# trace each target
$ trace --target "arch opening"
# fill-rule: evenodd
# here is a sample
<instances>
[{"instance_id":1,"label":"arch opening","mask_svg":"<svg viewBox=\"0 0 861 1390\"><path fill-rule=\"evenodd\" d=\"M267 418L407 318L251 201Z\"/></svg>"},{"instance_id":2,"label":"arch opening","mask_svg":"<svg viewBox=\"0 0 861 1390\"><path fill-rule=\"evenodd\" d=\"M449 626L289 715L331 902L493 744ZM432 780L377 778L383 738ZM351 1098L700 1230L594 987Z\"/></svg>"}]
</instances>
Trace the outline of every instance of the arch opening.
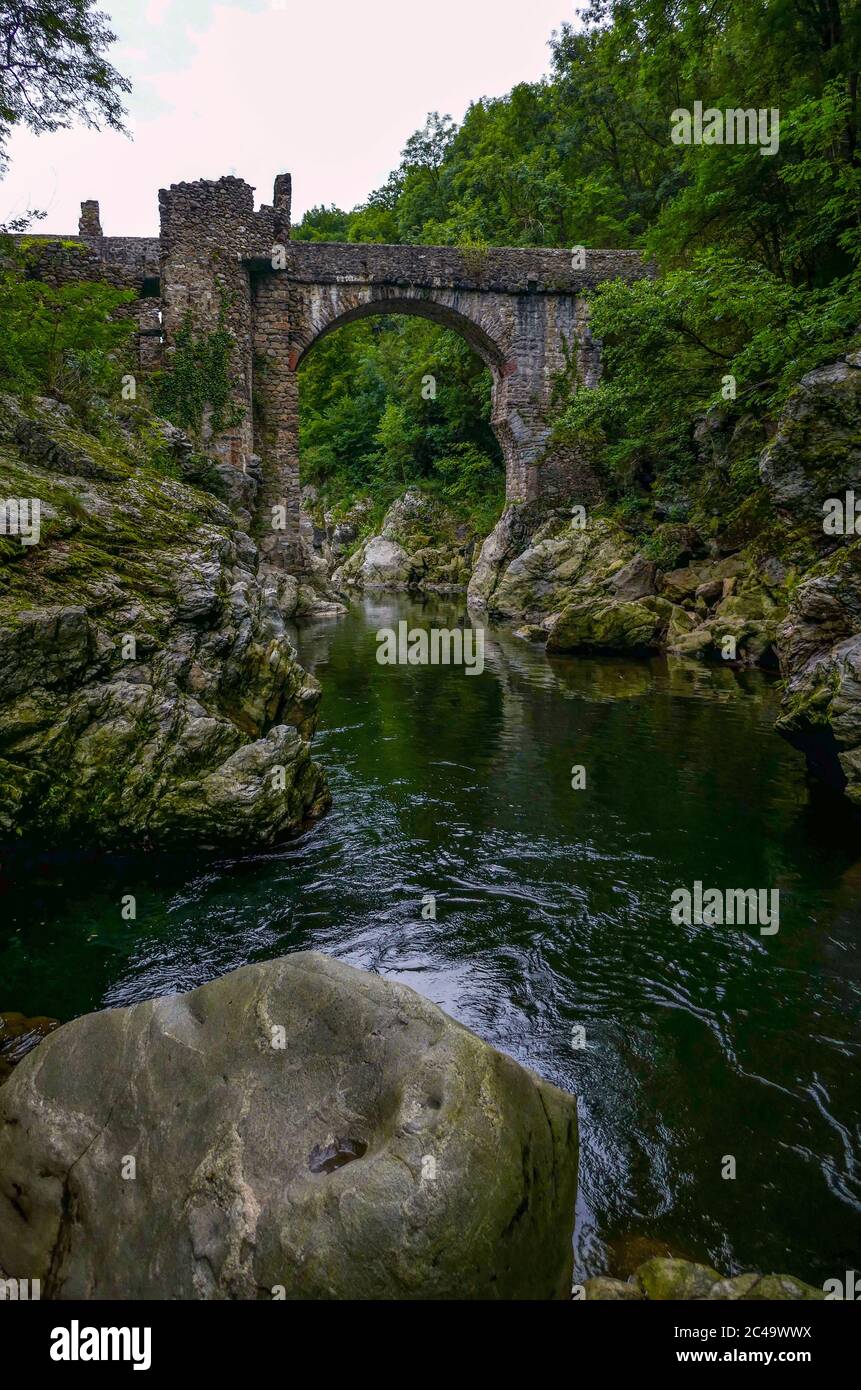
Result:
<instances>
[{"instance_id":1,"label":"arch opening","mask_svg":"<svg viewBox=\"0 0 861 1390\"><path fill-rule=\"evenodd\" d=\"M495 345L480 352L474 337L462 331L463 319L437 305L389 299L346 309L314 335L298 362L298 457L302 532L319 549L324 542L324 516L340 518L364 507L381 520L388 505L411 487L432 495L473 531L491 529L505 501L506 459L492 414L498 374L486 359L491 354L498 369L502 354Z\"/></svg>"},{"instance_id":2,"label":"arch opening","mask_svg":"<svg viewBox=\"0 0 861 1390\"><path fill-rule=\"evenodd\" d=\"M330 318L316 325L297 343L296 360L297 368L316 343L343 327L368 317L389 316L417 317L429 320L452 332L464 340L492 372L501 373L505 365L506 357L501 345L479 324L471 317L454 307L425 296L383 293L376 293L373 298L343 309L332 309Z\"/></svg>"}]
</instances>

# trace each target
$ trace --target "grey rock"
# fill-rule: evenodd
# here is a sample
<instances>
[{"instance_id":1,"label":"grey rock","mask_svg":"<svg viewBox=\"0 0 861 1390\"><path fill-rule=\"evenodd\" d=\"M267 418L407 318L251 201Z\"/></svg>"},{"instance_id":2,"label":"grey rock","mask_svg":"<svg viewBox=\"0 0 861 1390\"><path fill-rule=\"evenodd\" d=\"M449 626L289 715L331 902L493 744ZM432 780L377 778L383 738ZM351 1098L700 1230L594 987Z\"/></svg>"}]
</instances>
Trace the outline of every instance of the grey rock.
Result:
<instances>
[{"instance_id":1,"label":"grey rock","mask_svg":"<svg viewBox=\"0 0 861 1390\"><path fill-rule=\"evenodd\" d=\"M725 580L719 579L712 579L698 586L695 591L695 598L702 599L707 607L712 607L723 597L724 585Z\"/></svg>"},{"instance_id":2,"label":"grey rock","mask_svg":"<svg viewBox=\"0 0 861 1390\"><path fill-rule=\"evenodd\" d=\"M366 539L333 573L333 583L342 589L403 591L417 589L432 592L457 592L465 589L469 575L467 557L472 551L472 542L453 514L431 497L411 487L388 509L379 534ZM330 549L335 560L341 555L347 542L340 526L335 528ZM355 522L349 522L349 529L356 535Z\"/></svg>"},{"instance_id":3,"label":"grey rock","mask_svg":"<svg viewBox=\"0 0 861 1390\"><path fill-rule=\"evenodd\" d=\"M818 535L822 535L823 505L829 497L842 496L847 490L857 488L861 472L861 370L846 360L826 365L807 374L791 395L780 417L773 440L763 453L760 462L760 475L778 506L807 522Z\"/></svg>"},{"instance_id":4,"label":"grey rock","mask_svg":"<svg viewBox=\"0 0 861 1390\"><path fill-rule=\"evenodd\" d=\"M675 1258L656 1257L640 1265L636 1272L636 1280L647 1299L654 1301L685 1299L707 1299L713 1286L721 1279L719 1273L711 1267Z\"/></svg>"},{"instance_id":5,"label":"grey rock","mask_svg":"<svg viewBox=\"0 0 861 1390\"><path fill-rule=\"evenodd\" d=\"M487 611L493 616L520 623L543 623L549 615L578 600L600 596L606 602L614 580L634 558L634 542L614 524L594 518L585 528L572 523L570 511L540 505L508 505L492 533L485 540L468 586L469 606ZM645 583L645 571L641 571L637 582L629 574L628 582Z\"/></svg>"},{"instance_id":6,"label":"grey rock","mask_svg":"<svg viewBox=\"0 0 861 1390\"><path fill-rule=\"evenodd\" d=\"M644 1300L644 1295L637 1284L604 1276L597 1276L584 1281L583 1287L585 1300L620 1301L640 1301Z\"/></svg>"},{"instance_id":7,"label":"grey rock","mask_svg":"<svg viewBox=\"0 0 861 1390\"><path fill-rule=\"evenodd\" d=\"M116 448L92 439L62 413L33 409L30 415L13 401L0 463L0 494L5 469L51 506L51 528L43 528L37 565L16 564L0 597L0 831L42 838L61 835L101 843L150 843L188 837L209 843L270 844L296 833L328 804L325 783L308 750L320 694L317 682L299 667L284 625L299 602L299 582L260 575L257 549L229 509L213 496L155 471L134 450L142 445L118 430ZM20 441L23 436L47 440L36 464ZM79 484L80 459L93 454L86 485ZM73 477L56 471L68 464L78 470ZM21 420L32 423L32 437L21 429Z\"/></svg>"},{"instance_id":8,"label":"grey rock","mask_svg":"<svg viewBox=\"0 0 861 1390\"><path fill-rule=\"evenodd\" d=\"M363 589L404 589L408 587L411 575L410 557L398 542L381 535L371 537L357 554L355 565L342 567L333 577L335 583L352 583Z\"/></svg>"},{"instance_id":9,"label":"grey rock","mask_svg":"<svg viewBox=\"0 0 861 1390\"><path fill-rule=\"evenodd\" d=\"M794 592L785 620L779 625L777 647L785 689L776 729L804 753L812 772L834 788L844 792L854 804L861 805L861 541L841 552L836 565L832 560L823 561Z\"/></svg>"},{"instance_id":10,"label":"grey rock","mask_svg":"<svg viewBox=\"0 0 861 1390\"><path fill-rule=\"evenodd\" d=\"M656 593L657 565L640 554L636 556L613 575L609 581L614 597L621 601L631 601Z\"/></svg>"},{"instance_id":11,"label":"grey rock","mask_svg":"<svg viewBox=\"0 0 861 1390\"><path fill-rule=\"evenodd\" d=\"M565 1299L570 1295L577 1154L576 1100L485 1044L411 989L314 953L301 953L236 971L193 991L83 1017L61 1027L26 1056L0 1091L0 1264L12 1277L40 1278L43 1298L269 1299L280 1286L291 1299ZM121 1176L127 1155L137 1161L134 1181Z\"/></svg>"}]
</instances>

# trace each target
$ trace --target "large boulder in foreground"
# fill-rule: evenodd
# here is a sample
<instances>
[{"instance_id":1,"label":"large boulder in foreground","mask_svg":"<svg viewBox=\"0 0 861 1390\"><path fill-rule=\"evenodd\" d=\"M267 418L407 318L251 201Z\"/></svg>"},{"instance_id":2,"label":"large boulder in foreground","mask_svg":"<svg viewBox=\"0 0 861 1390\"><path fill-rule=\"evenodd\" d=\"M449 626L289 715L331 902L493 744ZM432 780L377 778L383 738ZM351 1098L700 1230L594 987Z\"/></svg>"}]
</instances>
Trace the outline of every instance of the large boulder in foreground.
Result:
<instances>
[{"instance_id":1,"label":"large boulder in foreground","mask_svg":"<svg viewBox=\"0 0 861 1390\"><path fill-rule=\"evenodd\" d=\"M0 1088L0 1265L9 1276L42 1280L42 1298L270 1299L282 1288L290 1299L547 1299L569 1297L577 1171L576 1101L481 1041L411 989L315 953L300 953L238 970L191 992L81 1017L47 1037Z\"/></svg>"},{"instance_id":2,"label":"large boulder in foreground","mask_svg":"<svg viewBox=\"0 0 861 1390\"><path fill-rule=\"evenodd\" d=\"M660 597L648 597L628 602L615 602L597 596L567 606L548 623L547 650L553 652L588 652L593 651L643 653L659 649L662 644L673 609L670 603Z\"/></svg>"}]
</instances>

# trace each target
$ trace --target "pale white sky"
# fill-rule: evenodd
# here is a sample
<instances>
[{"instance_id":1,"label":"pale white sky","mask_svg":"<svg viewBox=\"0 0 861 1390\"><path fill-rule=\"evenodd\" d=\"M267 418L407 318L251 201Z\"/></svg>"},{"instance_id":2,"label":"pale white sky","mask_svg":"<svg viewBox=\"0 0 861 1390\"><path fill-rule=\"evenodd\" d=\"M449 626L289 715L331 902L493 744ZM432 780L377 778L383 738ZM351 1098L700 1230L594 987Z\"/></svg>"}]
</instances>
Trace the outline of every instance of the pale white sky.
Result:
<instances>
[{"instance_id":1,"label":"pale white sky","mask_svg":"<svg viewBox=\"0 0 861 1390\"><path fill-rule=\"evenodd\" d=\"M35 207L49 213L39 231L75 233L82 199L99 199L103 229L107 235L150 235L158 232L157 190L173 181L236 174L256 187L256 203L271 202L274 174L293 173L294 219L319 202L351 208L385 180L410 135L434 108L460 121L471 99L502 95L519 81L535 81L549 70L549 34L565 20L575 20L575 0L230 0L101 0L118 38L110 59L133 83L128 122L133 138L78 128L38 137L19 129L10 140L11 169L0 186L0 222Z\"/></svg>"}]
</instances>

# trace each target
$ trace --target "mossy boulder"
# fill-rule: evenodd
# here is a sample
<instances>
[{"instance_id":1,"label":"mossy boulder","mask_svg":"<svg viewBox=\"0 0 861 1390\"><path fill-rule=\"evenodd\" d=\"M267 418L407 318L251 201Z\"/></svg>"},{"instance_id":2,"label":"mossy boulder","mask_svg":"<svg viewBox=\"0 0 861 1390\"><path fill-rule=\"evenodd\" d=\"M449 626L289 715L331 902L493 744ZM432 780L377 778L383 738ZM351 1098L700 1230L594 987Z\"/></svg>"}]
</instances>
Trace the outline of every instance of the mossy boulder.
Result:
<instances>
[{"instance_id":1,"label":"mossy boulder","mask_svg":"<svg viewBox=\"0 0 861 1390\"><path fill-rule=\"evenodd\" d=\"M687 630L680 630L678 624L668 643L668 650L673 656L697 657L714 657L714 637L710 626L706 625L694 626Z\"/></svg>"},{"instance_id":2,"label":"mossy boulder","mask_svg":"<svg viewBox=\"0 0 861 1390\"><path fill-rule=\"evenodd\" d=\"M620 527L605 519L590 517L584 526L580 509L549 507L539 504L510 504L483 545L467 591L470 606L509 621L537 623L578 599L600 595L610 602L635 592L649 593L653 590L654 571L647 561L634 566L637 555L635 543Z\"/></svg>"},{"instance_id":3,"label":"mossy boulder","mask_svg":"<svg viewBox=\"0 0 861 1390\"><path fill-rule=\"evenodd\" d=\"M693 600L697 589L703 582L700 571L692 566L687 566L679 569L675 569L663 574L661 582L661 592L668 599L676 603L682 603Z\"/></svg>"},{"instance_id":4,"label":"mossy boulder","mask_svg":"<svg viewBox=\"0 0 861 1390\"><path fill-rule=\"evenodd\" d=\"M696 619L692 613L679 605L674 604L667 625L667 644L671 649L675 642L691 632L697 625Z\"/></svg>"},{"instance_id":5,"label":"mossy boulder","mask_svg":"<svg viewBox=\"0 0 861 1390\"><path fill-rule=\"evenodd\" d=\"M301 953L239 969L190 992L77 1018L46 1038L0 1089L0 1264L11 1277L40 1278L43 1299L367 1299L550 1300L570 1297L577 1170L576 1100L489 1046L409 988L315 953ZM125 1180L130 1156L135 1160L135 1180Z\"/></svg>"},{"instance_id":6,"label":"mossy boulder","mask_svg":"<svg viewBox=\"0 0 861 1390\"><path fill-rule=\"evenodd\" d=\"M476 539L468 526L438 500L416 488L409 488L387 511L378 534L367 536L333 572L332 582L340 590L418 591L448 593L463 592L467 586Z\"/></svg>"},{"instance_id":7,"label":"mossy boulder","mask_svg":"<svg viewBox=\"0 0 861 1390\"><path fill-rule=\"evenodd\" d=\"M713 1268L679 1259L655 1257L642 1265L636 1270L636 1280L645 1297L653 1301L677 1299L705 1299L714 1285L720 1280L720 1275Z\"/></svg>"},{"instance_id":8,"label":"mossy boulder","mask_svg":"<svg viewBox=\"0 0 861 1390\"><path fill-rule=\"evenodd\" d=\"M777 626L775 620L746 618L737 612L724 613L722 604L721 610L698 623L691 621L688 627L676 610L668 628L667 650L674 655L701 657L747 666L763 666L771 669L776 665L775 648Z\"/></svg>"},{"instance_id":9,"label":"mossy boulder","mask_svg":"<svg viewBox=\"0 0 861 1390\"><path fill-rule=\"evenodd\" d=\"M585 1298L595 1300L621 1300L644 1299L652 1301L824 1300L825 1292L789 1275L748 1272L732 1277L722 1277L713 1267L677 1258L655 1257L639 1265L627 1282L607 1276L600 1276L586 1280L583 1286Z\"/></svg>"},{"instance_id":10,"label":"mossy boulder","mask_svg":"<svg viewBox=\"0 0 861 1390\"><path fill-rule=\"evenodd\" d=\"M571 604L562 611L548 629L547 650L553 652L599 651L636 653L660 649L673 607L665 600L653 597L631 602L615 602L602 598L592 598Z\"/></svg>"},{"instance_id":11,"label":"mossy boulder","mask_svg":"<svg viewBox=\"0 0 861 1390\"><path fill-rule=\"evenodd\" d=\"M762 1275L740 1295L743 1299L766 1301L789 1300L816 1301L825 1299L824 1290L816 1288L793 1276L782 1274Z\"/></svg>"},{"instance_id":12,"label":"mossy boulder","mask_svg":"<svg viewBox=\"0 0 861 1390\"><path fill-rule=\"evenodd\" d=\"M26 408L6 397L0 399L0 496L40 499L43 520L38 544L26 547L7 536L0 547L0 832L44 838L63 836L105 843L171 842L178 837L251 846L276 842L296 832L327 805L326 785L308 750L320 695L318 683L298 665L284 623L298 599L294 580L261 572L256 546L224 503L174 476L155 435L123 420L108 422L97 439L44 401Z\"/></svg>"}]
</instances>

